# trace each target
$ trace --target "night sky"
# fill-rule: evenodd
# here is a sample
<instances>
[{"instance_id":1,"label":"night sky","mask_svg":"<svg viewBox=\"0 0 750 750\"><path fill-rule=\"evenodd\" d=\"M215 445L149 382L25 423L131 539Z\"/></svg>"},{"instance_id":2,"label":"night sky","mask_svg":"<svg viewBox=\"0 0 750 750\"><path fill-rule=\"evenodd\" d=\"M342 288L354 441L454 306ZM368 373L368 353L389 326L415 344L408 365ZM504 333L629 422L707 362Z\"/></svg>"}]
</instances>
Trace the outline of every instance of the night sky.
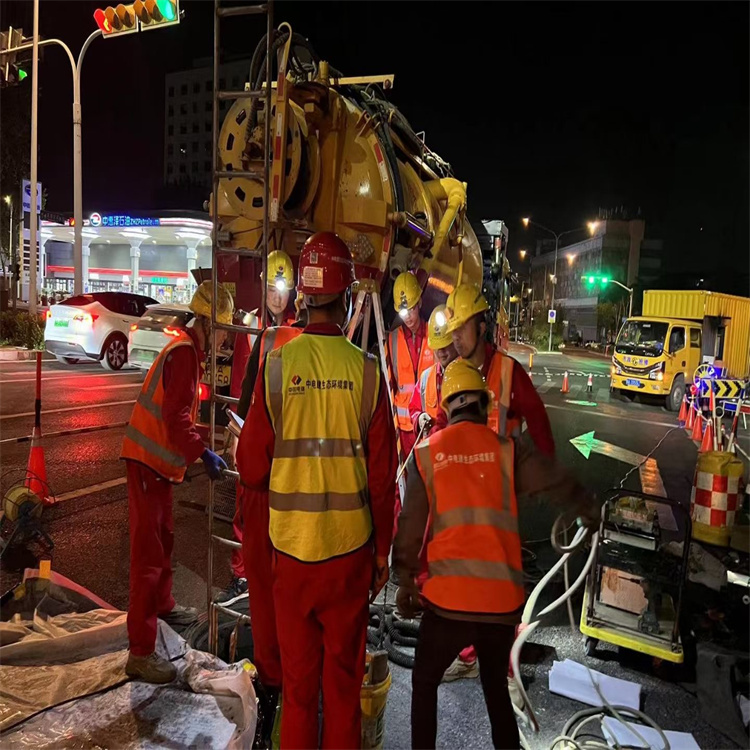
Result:
<instances>
[{"instance_id":1,"label":"night sky","mask_svg":"<svg viewBox=\"0 0 750 750\"><path fill-rule=\"evenodd\" d=\"M311 2L276 2L275 23L286 21L311 40L318 52L346 75L395 73L393 99L416 130L425 130L430 147L453 165L456 176L469 183L469 212L472 219L503 218L510 227L512 248L533 246L533 236L523 230L519 217L529 215L553 229L566 230L597 216L599 207L641 208L649 237L666 240L664 265L673 270L698 271L719 263L723 273L748 272L748 3L631 3ZM183 0L185 19L181 26L95 42L86 56L83 78L84 215L94 211L154 209L163 176L164 73L189 67L194 58L212 54L212 2ZM69 66L61 50L49 50L40 66L40 178L49 192L48 209L72 212L72 90ZM104 5L81 0L41 0L40 33L64 39L76 56L86 36L95 29L93 10ZM238 19L224 24L225 51L250 56L264 29L261 19ZM31 2L0 2L1 26L22 26L28 36L32 30Z\"/></svg>"}]
</instances>

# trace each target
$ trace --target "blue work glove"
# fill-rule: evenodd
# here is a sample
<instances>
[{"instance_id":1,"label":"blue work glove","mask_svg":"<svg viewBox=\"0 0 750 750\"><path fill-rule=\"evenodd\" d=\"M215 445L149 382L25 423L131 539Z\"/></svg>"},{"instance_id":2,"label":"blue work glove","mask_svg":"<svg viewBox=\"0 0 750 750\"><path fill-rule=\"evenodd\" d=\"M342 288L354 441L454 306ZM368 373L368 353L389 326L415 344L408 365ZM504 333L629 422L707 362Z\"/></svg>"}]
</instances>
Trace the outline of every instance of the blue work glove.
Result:
<instances>
[{"instance_id":1,"label":"blue work glove","mask_svg":"<svg viewBox=\"0 0 750 750\"><path fill-rule=\"evenodd\" d=\"M205 449L201 457L207 473L211 479L216 480L221 478L223 470L228 468L226 463L220 456L208 449Z\"/></svg>"}]
</instances>

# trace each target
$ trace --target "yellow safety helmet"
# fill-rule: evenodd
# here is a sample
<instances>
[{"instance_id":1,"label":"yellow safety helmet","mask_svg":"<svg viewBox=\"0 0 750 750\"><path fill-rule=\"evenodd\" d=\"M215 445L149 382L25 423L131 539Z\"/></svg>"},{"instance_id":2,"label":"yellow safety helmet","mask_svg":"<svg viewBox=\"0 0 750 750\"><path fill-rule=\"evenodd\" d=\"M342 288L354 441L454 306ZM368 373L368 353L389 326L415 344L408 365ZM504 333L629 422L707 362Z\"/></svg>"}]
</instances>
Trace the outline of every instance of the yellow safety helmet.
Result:
<instances>
[{"instance_id":1,"label":"yellow safety helmet","mask_svg":"<svg viewBox=\"0 0 750 750\"><path fill-rule=\"evenodd\" d=\"M482 393L489 393L484 379L478 368L467 359L457 359L450 363L445 370L442 384L441 397L441 406L447 410L448 401L460 394L468 394L462 401L461 405L477 400Z\"/></svg>"},{"instance_id":2,"label":"yellow safety helmet","mask_svg":"<svg viewBox=\"0 0 750 750\"><path fill-rule=\"evenodd\" d=\"M447 331L453 332L474 316L489 309L489 305L480 288L471 283L462 283L454 289L448 297L446 304Z\"/></svg>"},{"instance_id":3,"label":"yellow safety helmet","mask_svg":"<svg viewBox=\"0 0 750 750\"><path fill-rule=\"evenodd\" d=\"M277 250L269 253L267 260L268 279L268 286L274 286L280 291L289 291L294 288L294 271L292 262L289 256L283 251Z\"/></svg>"},{"instance_id":4,"label":"yellow safety helmet","mask_svg":"<svg viewBox=\"0 0 750 750\"><path fill-rule=\"evenodd\" d=\"M394 308L397 313L406 312L416 306L421 298L422 290L420 285L415 275L408 271L400 273L393 284L393 300Z\"/></svg>"},{"instance_id":5,"label":"yellow safety helmet","mask_svg":"<svg viewBox=\"0 0 750 750\"><path fill-rule=\"evenodd\" d=\"M211 308L213 293L213 283L210 279L202 282L192 297L189 307L196 316L201 316L211 319ZM218 298L216 301L216 320L222 324L231 324L233 319L234 303L232 297L224 284L218 283Z\"/></svg>"},{"instance_id":6,"label":"yellow safety helmet","mask_svg":"<svg viewBox=\"0 0 750 750\"><path fill-rule=\"evenodd\" d=\"M452 344L452 337L450 333L447 329L447 319L445 313L445 305L438 305L433 311L430 316L428 324L428 346L434 351L444 348Z\"/></svg>"}]
</instances>

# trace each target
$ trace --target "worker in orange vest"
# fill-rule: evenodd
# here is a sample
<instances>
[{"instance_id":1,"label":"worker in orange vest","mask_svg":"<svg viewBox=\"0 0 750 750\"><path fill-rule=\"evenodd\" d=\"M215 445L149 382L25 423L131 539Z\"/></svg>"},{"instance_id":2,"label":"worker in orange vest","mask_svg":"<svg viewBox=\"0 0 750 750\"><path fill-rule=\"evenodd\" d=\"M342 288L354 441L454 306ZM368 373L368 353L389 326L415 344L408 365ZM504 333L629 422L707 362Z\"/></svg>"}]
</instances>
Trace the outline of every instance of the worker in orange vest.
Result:
<instances>
[{"instance_id":1,"label":"worker in orange vest","mask_svg":"<svg viewBox=\"0 0 750 750\"><path fill-rule=\"evenodd\" d=\"M397 414L402 456L405 461L416 441L416 435L409 411L409 406L416 386L423 372L434 364L434 355L428 344L426 332L427 327L420 314L422 289L415 275L409 272L402 272L396 279L393 286L393 299L394 307L400 318L400 324L388 335L388 353L392 368L391 377ZM396 516L400 510L401 502L397 489L396 494Z\"/></svg>"},{"instance_id":2,"label":"worker in orange vest","mask_svg":"<svg viewBox=\"0 0 750 750\"><path fill-rule=\"evenodd\" d=\"M266 288L267 328L262 335L267 337L264 349L274 348L267 343L278 340L280 345L286 338L286 334L268 333L295 325L295 318L287 311L290 295L294 288L294 270L292 261L287 253L277 250L269 253L267 259L268 281ZM258 366L261 337L249 333L243 336L236 336L233 355L230 396L241 400L237 408L238 415L244 419L248 410ZM233 549L230 558L231 578L228 586L215 597L215 601L226 606L233 604L248 591L247 577L242 550ZM238 495L233 520L233 536L242 544L242 505ZM260 319L254 312L246 316L246 324L254 328L260 327Z\"/></svg>"},{"instance_id":3,"label":"worker in orange vest","mask_svg":"<svg viewBox=\"0 0 750 750\"><path fill-rule=\"evenodd\" d=\"M351 311L351 285L355 280L353 259L347 245L334 233L320 232L307 239L300 256L298 292L304 294L309 320L302 334L266 355L260 367L248 416L236 453L241 481L254 502L268 504L268 529L273 551L273 594L282 670L283 710L281 720L281 748L317 748L321 734L318 718L319 694L323 693L322 747L330 748L361 748L361 689L364 673L369 591L373 598L389 578L388 560L393 528L393 490L397 468L394 428L385 381L377 359L349 342L342 332Z\"/></svg>"},{"instance_id":4,"label":"worker in orange vest","mask_svg":"<svg viewBox=\"0 0 750 750\"><path fill-rule=\"evenodd\" d=\"M423 372L415 389L409 406L409 410L415 434L429 435L443 428L447 423L447 417L440 403L440 393L445 368L458 356L451 335L448 331L444 305L438 305L431 313L427 328L429 348L433 351L436 362Z\"/></svg>"},{"instance_id":5,"label":"worker in orange vest","mask_svg":"<svg viewBox=\"0 0 750 750\"><path fill-rule=\"evenodd\" d=\"M538 450L550 456L554 455L555 446L550 424L544 405L531 380L521 365L486 341L486 328L485 313L489 308L487 301L479 288L470 283L463 283L455 288L448 298L446 305L446 318L459 356L472 362L481 372L493 397L488 416L488 426L496 433L510 437L518 437L521 433L522 421L526 421L528 431ZM479 674L476 653L473 647L468 647L459 655L444 676L447 681L469 677L475 677ZM515 704L521 707L522 699L516 688L515 683L509 675L509 683Z\"/></svg>"},{"instance_id":6,"label":"worker in orange vest","mask_svg":"<svg viewBox=\"0 0 750 750\"><path fill-rule=\"evenodd\" d=\"M183 481L188 466L200 458L211 478L218 479L226 465L222 458L206 448L195 426L198 408L198 388L209 337L213 291L211 281L204 281L194 294L189 307L195 315L192 326L175 334L159 354L147 374L126 430L120 457L126 460L130 532L130 601L127 621L130 650L125 672L130 676L156 684L169 682L177 676L174 665L156 654L157 617L171 624L187 624L196 617L198 611L176 605L171 592L172 582L171 556L173 543L172 486ZM233 301L227 290L219 283L215 317L220 324L232 324ZM215 330L217 350L225 338L225 331Z\"/></svg>"},{"instance_id":7,"label":"worker in orange vest","mask_svg":"<svg viewBox=\"0 0 750 750\"><path fill-rule=\"evenodd\" d=\"M590 525L598 525L598 505L593 495L585 490L550 457L487 428L492 399L480 371L470 362L460 358L446 367L442 390L442 404L449 414L449 426L418 444L408 466L406 500L399 520L393 555L394 574L399 584L397 607L407 619L420 607L420 595L415 580L419 570L419 553L427 527L429 571L421 594L428 607L421 620L412 679L412 748L435 748L437 727L437 689L448 666L461 650L474 643L482 666L480 676L496 748L517 748L520 740L507 686L506 672L516 624L520 621L525 598L518 520L517 494L550 492Z\"/></svg>"}]
</instances>

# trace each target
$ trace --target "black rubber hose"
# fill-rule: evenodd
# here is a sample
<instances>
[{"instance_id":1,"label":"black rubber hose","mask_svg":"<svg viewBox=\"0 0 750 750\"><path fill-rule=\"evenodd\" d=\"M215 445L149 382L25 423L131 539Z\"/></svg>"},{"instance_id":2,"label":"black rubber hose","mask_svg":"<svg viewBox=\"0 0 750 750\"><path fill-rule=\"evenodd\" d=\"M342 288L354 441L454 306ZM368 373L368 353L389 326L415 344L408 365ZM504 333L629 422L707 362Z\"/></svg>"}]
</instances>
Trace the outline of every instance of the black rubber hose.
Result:
<instances>
[{"instance_id":1,"label":"black rubber hose","mask_svg":"<svg viewBox=\"0 0 750 750\"><path fill-rule=\"evenodd\" d=\"M418 636L420 628L419 621L403 620L393 618L393 627L398 631L402 631L406 634L414 637Z\"/></svg>"},{"instance_id":2,"label":"black rubber hose","mask_svg":"<svg viewBox=\"0 0 750 750\"><path fill-rule=\"evenodd\" d=\"M401 651L398 647L393 644L389 635L386 635L384 644L390 660L394 663L408 669L413 669L414 663L414 657Z\"/></svg>"}]
</instances>

